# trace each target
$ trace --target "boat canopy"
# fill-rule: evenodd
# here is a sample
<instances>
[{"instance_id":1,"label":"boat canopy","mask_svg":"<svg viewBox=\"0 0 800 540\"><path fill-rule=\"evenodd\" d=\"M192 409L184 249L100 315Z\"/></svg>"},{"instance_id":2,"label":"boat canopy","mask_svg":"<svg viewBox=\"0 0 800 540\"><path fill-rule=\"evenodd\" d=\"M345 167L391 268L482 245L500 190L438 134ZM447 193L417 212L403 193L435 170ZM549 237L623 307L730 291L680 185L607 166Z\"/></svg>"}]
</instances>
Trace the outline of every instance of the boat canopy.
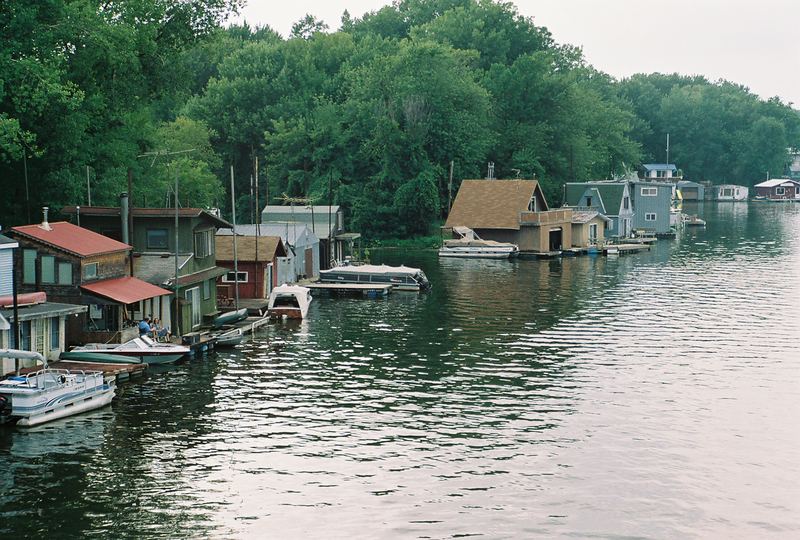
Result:
<instances>
[{"instance_id":1,"label":"boat canopy","mask_svg":"<svg viewBox=\"0 0 800 540\"><path fill-rule=\"evenodd\" d=\"M421 272L421 269L403 266L375 265L365 265L351 266L347 265L333 268L329 270L324 270L320 272L342 272L358 274L380 274L393 273L413 275Z\"/></svg>"}]
</instances>

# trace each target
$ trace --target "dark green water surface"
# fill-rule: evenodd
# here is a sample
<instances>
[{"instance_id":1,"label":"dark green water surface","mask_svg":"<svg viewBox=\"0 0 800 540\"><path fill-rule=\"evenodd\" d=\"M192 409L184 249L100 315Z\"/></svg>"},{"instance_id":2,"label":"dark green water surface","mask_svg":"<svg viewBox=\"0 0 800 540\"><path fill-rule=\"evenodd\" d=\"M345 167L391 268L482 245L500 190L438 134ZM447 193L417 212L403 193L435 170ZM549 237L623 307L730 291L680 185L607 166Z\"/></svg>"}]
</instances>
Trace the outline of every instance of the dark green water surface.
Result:
<instances>
[{"instance_id":1,"label":"dark green water surface","mask_svg":"<svg viewBox=\"0 0 800 540\"><path fill-rule=\"evenodd\" d=\"M652 252L612 259L583 257L546 261L439 261L434 252L373 252L373 260L423 267L434 285L431 294L396 293L383 301L316 297L305 322L274 325L234 351L160 370L121 386L111 408L34 429L0 428L0 537L285 538L446 538L464 536L492 538L800 538L800 205L706 204L688 209L710 221L706 230L688 230L673 241L660 241Z\"/></svg>"}]
</instances>

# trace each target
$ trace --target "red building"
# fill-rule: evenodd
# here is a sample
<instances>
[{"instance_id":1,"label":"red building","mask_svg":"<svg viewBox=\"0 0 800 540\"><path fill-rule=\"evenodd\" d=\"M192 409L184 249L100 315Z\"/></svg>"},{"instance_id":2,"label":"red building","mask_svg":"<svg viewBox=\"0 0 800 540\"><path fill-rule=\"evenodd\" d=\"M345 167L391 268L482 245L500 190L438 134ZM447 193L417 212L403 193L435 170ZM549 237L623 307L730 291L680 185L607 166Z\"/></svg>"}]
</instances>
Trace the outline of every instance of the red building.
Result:
<instances>
[{"instance_id":1,"label":"red building","mask_svg":"<svg viewBox=\"0 0 800 540\"><path fill-rule=\"evenodd\" d=\"M238 263L239 298L267 298L273 287L278 286L278 257L286 257L287 253L281 238L276 236L244 236L236 234L236 248ZM217 286L218 293L222 298L235 298L234 248L232 235L216 235L216 264L231 271L220 277Z\"/></svg>"},{"instance_id":2,"label":"red building","mask_svg":"<svg viewBox=\"0 0 800 540\"><path fill-rule=\"evenodd\" d=\"M772 200L777 200L800 201L800 182L787 178L778 178L769 180L755 185L756 196L760 198L764 198Z\"/></svg>"}]
</instances>

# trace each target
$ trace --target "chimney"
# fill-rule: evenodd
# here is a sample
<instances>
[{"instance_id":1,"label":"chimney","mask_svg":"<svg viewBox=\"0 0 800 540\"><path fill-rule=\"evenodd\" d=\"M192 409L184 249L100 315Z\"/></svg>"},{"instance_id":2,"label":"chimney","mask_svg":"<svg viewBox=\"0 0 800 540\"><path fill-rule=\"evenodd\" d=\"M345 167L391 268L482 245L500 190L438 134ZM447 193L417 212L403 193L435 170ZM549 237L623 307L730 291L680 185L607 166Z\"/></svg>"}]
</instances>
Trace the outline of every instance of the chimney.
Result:
<instances>
[{"instance_id":1,"label":"chimney","mask_svg":"<svg viewBox=\"0 0 800 540\"><path fill-rule=\"evenodd\" d=\"M80 206L76 206L76 212L77 222L77 226L80 226Z\"/></svg>"},{"instance_id":2,"label":"chimney","mask_svg":"<svg viewBox=\"0 0 800 540\"><path fill-rule=\"evenodd\" d=\"M43 212L43 220L39 227L44 230L49 231L53 230L52 229L52 228L48 222L48 215L49 209L48 207L44 207L42 208Z\"/></svg>"},{"instance_id":3,"label":"chimney","mask_svg":"<svg viewBox=\"0 0 800 540\"><path fill-rule=\"evenodd\" d=\"M129 201L127 192L120 193L120 203L121 225L121 230L122 242L126 244L130 244L129 239Z\"/></svg>"}]
</instances>

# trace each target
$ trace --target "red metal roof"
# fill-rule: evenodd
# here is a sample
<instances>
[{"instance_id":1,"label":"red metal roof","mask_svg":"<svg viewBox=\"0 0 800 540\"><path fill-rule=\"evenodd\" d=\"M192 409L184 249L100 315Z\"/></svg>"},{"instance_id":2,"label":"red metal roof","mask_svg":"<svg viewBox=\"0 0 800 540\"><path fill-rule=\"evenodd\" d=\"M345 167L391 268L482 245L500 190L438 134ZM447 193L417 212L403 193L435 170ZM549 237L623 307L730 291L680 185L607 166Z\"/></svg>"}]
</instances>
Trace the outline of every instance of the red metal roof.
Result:
<instances>
[{"instance_id":1,"label":"red metal roof","mask_svg":"<svg viewBox=\"0 0 800 540\"><path fill-rule=\"evenodd\" d=\"M33 225L21 226L12 228L13 231L23 236L28 237L79 256L88 256L114 252L130 250L131 246L86 229L67 222L55 222L49 224L49 230L44 228L40 225Z\"/></svg>"},{"instance_id":2,"label":"red metal roof","mask_svg":"<svg viewBox=\"0 0 800 540\"><path fill-rule=\"evenodd\" d=\"M110 299L119 303L128 304L163 295L171 294L171 292L133 277L124 277L120 278L105 280L81 286L82 289L95 295Z\"/></svg>"}]
</instances>

